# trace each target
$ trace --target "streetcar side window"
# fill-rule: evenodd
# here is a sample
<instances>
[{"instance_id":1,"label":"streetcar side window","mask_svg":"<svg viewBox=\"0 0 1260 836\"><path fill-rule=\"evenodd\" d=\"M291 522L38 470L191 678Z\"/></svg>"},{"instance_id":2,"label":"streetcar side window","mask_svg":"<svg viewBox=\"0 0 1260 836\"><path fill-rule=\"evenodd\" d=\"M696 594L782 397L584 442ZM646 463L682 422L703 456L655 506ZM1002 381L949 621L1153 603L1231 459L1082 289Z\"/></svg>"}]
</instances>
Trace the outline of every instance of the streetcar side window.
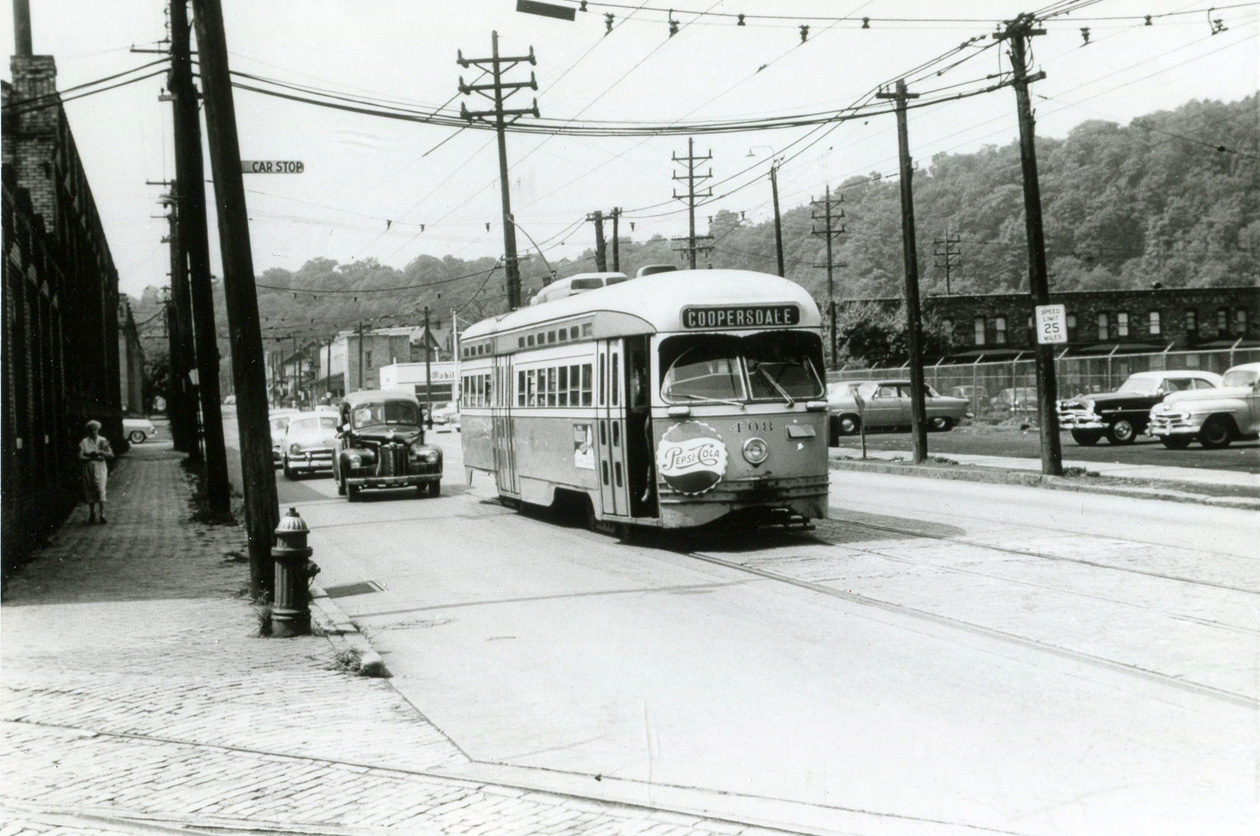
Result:
<instances>
[{"instance_id":1,"label":"streetcar side window","mask_svg":"<svg viewBox=\"0 0 1260 836\"><path fill-rule=\"evenodd\" d=\"M537 406L537 371L532 369L527 372L527 405L531 407Z\"/></svg>"},{"instance_id":2,"label":"streetcar side window","mask_svg":"<svg viewBox=\"0 0 1260 836\"><path fill-rule=\"evenodd\" d=\"M557 406L569 406L568 393L568 367L562 365L557 371Z\"/></svg>"},{"instance_id":3,"label":"streetcar side window","mask_svg":"<svg viewBox=\"0 0 1260 836\"><path fill-rule=\"evenodd\" d=\"M611 406L619 406L619 354L613 353L611 356L611 371L610 376L611 398Z\"/></svg>"},{"instance_id":4,"label":"streetcar side window","mask_svg":"<svg viewBox=\"0 0 1260 836\"><path fill-rule=\"evenodd\" d=\"M576 365L569 366L569 404L572 406L580 406L580 367Z\"/></svg>"},{"instance_id":5,"label":"streetcar side window","mask_svg":"<svg viewBox=\"0 0 1260 836\"><path fill-rule=\"evenodd\" d=\"M598 388L599 396L598 400L600 407L606 404L606 391L605 356L601 355L599 358L598 383Z\"/></svg>"},{"instance_id":6,"label":"streetcar side window","mask_svg":"<svg viewBox=\"0 0 1260 836\"><path fill-rule=\"evenodd\" d=\"M526 372L522 371L518 371L517 378L517 406L521 407L525 406L526 390Z\"/></svg>"},{"instance_id":7,"label":"streetcar side window","mask_svg":"<svg viewBox=\"0 0 1260 836\"><path fill-rule=\"evenodd\" d=\"M557 370L554 366L547 370L547 406L552 407L557 406Z\"/></svg>"},{"instance_id":8,"label":"streetcar side window","mask_svg":"<svg viewBox=\"0 0 1260 836\"><path fill-rule=\"evenodd\" d=\"M582 406L590 406L592 403L592 368L591 364L583 364L581 368L581 382Z\"/></svg>"}]
</instances>

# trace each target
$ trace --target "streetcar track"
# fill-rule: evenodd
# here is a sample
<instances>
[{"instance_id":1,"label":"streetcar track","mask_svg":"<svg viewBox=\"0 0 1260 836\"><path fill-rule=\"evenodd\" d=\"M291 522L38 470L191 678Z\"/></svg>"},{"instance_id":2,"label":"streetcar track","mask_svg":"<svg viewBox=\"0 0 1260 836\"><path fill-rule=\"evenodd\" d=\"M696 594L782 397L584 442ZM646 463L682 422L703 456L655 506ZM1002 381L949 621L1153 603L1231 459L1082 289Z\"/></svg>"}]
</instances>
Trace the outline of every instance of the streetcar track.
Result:
<instances>
[{"instance_id":1,"label":"streetcar track","mask_svg":"<svg viewBox=\"0 0 1260 836\"><path fill-rule=\"evenodd\" d=\"M772 580L860 605L883 610L894 614L912 617L982 636L1143 679L1248 708L1260 707L1260 700L1208 685L1189 681L1168 674L1047 643L1042 641L921 609L842 590L819 583L802 580L698 551L674 550L674 553L733 570Z\"/></svg>"}]
</instances>

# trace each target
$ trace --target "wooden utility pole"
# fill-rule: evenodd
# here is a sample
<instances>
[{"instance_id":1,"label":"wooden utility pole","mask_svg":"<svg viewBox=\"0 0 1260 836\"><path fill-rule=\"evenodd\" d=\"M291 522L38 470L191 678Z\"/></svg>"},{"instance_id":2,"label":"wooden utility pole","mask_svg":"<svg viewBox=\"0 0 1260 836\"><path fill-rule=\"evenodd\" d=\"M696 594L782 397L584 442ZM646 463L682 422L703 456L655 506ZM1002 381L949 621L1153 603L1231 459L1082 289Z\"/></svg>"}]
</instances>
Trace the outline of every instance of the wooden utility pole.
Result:
<instances>
[{"instance_id":1,"label":"wooden utility pole","mask_svg":"<svg viewBox=\"0 0 1260 836\"><path fill-rule=\"evenodd\" d=\"M595 229L595 237L596 245L595 250L596 268L598 272L603 272L607 271L606 249L606 244L604 236L603 225L604 217L602 211L597 210L587 215L587 221L593 222Z\"/></svg>"},{"instance_id":2,"label":"wooden utility pole","mask_svg":"<svg viewBox=\"0 0 1260 836\"><path fill-rule=\"evenodd\" d=\"M611 213L612 219L612 259L613 257L612 270L615 272L620 272L619 246L619 219L621 212L620 207L614 207Z\"/></svg>"},{"instance_id":3,"label":"wooden utility pole","mask_svg":"<svg viewBox=\"0 0 1260 836\"><path fill-rule=\"evenodd\" d=\"M246 203L225 32L220 0L193 0L200 68L217 211L225 298L235 384L246 521L249 549L251 589L257 595L273 589L271 546L279 518L268 416L267 387ZM217 391L217 374L213 383Z\"/></svg>"},{"instance_id":4,"label":"wooden utility pole","mask_svg":"<svg viewBox=\"0 0 1260 836\"><path fill-rule=\"evenodd\" d=\"M779 160L774 160L770 169L770 177L772 188L776 249L778 274L781 278L786 276L780 207L777 183L777 172L779 165Z\"/></svg>"},{"instance_id":5,"label":"wooden utility pole","mask_svg":"<svg viewBox=\"0 0 1260 836\"><path fill-rule=\"evenodd\" d=\"M961 237L956 234L951 234L949 226L947 224L944 238L934 238L934 257L943 258L943 266L945 271L946 289L946 295L952 295L952 289L951 280L952 270L958 263L961 255L960 250Z\"/></svg>"},{"instance_id":6,"label":"wooden utility pole","mask_svg":"<svg viewBox=\"0 0 1260 836\"><path fill-rule=\"evenodd\" d=\"M912 189L913 168L909 150L906 111L907 101L919 95L907 93L905 80L897 80L895 93L880 91L877 97L896 100L900 168L900 186L903 234L903 258L905 273L905 299L907 319L907 339L911 385L911 411L912 459L917 464L925 462L927 454L927 427L921 335L918 265Z\"/></svg>"},{"instance_id":7,"label":"wooden utility pole","mask_svg":"<svg viewBox=\"0 0 1260 836\"><path fill-rule=\"evenodd\" d=\"M810 201L813 209L812 222L823 221L823 229L815 227L811 230L813 235L824 237L826 242L826 263L814 267L825 267L827 279L827 308L829 317L831 366L835 368L837 364L836 307L833 272L834 270L833 239L847 231L841 222L845 216L843 208L843 195L833 201L828 184L823 201ZM824 212L821 216L817 213L820 208Z\"/></svg>"},{"instance_id":8,"label":"wooden utility pole","mask_svg":"<svg viewBox=\"0 0 1260 836\"><path fill-rule=\"evenodd\" d=\"M363 345L364 325L360 320L357 330L358 372L357 388L361 390L365 389L364 376L364 349Z\"/></svg>"},{"instance_id":9,"label":"wooden utility pole","mask_svg":"<svg viewBox=\"0 0 1260 836\"><path fill-rule=\"evenodd\" d=\"M170 313L168 334L171 389L169 393L168 408L174 449L188 454L189 464L200 465L202 458L196 432L196 407L189 372L193 368L194 352L186 262L179 235L179 209L176 189L177 181L145 181L150 185L164 185L170 190L158 201L170 208L166 216L169 226L167 240L170 248Z\"/></svg>"},{"instance_id":10,"label":"wooden utility pole","mask_svg":"<svg viewBox=\"0 0 1260 836\"><path fill-rule=\"evenodd\" d=\"M675 190L673 197L688 204L689 233L686 238L673 238L675 242L686 241L686 250L689 269L697 269L697 252L713 249L710 245L697 242L712 240L712 235L697 236L695 225L695 210L698 198L712 198L712 188L707 188L702 192L697 191L698 185L712 178L712 170L702 175L696 171L696 163L712 160L711 154L700 157L694 155L694 140L689 137L687 157L672 156L672 161L686 164L686 173L676 173L671 176L676 181L685 181L687 185L687 194L679 195Z\"/></svg>"},{"instance_id":11,"label":"wooden utility pole","mask_svg":"<svg viewBox=\"0 0 1260 836\"><path fill-rule=\"evenodd\" d=\"M1049 291L1035 143L1035 124L1028 92L1028 85L1045 77L1044 71L1028 76L1026 52L1028 38L1046 33L1044 29L1034 28L1034 15L1024 14L1007 23L1006 30L993 36L1000 40L1008 40L1017 101L1029 261L1030 294L1033 307L1049 304ZM1057 386L1053 344L1036 345L1036 369L1043 475L1062 475L1062 453L1057 411Z\"/></svg>"},{"instance_id":12,"label":"wooden utility pole","mask_svg":"<svg viewBox=\"0 0 1260 836\"><path fill-rule=\"evenodd\" d=\"M491 75L493 80L488 84L465 84L461 76L458 90L465 95L476 92L491 100L495 107L491 110L470 112L461 102L461 116L469 121L479 119L495 126L497 132L504 237L505 265L509 310L515 310L521 306L521 286L514 225L511 211L506 148L506 126L526 115L540 116L535 98L531 108L505 109L504 102L523 88L539 89L532 70L529 82L503 82L503 75L523 62L537 65L532 46L527 56L503 57L499 55L497 30L492 35L492 57L480 59L465 59L459 51L457 62L463 68L475 66Z\"/></svg>"},{"instance_id":13,"label":"wooden utility pole","mask_svg":"<svg viewBox=\"0 0 1260 836\"><path fill-rule=\"evenodd\" d=\"M426 384L426 421L429 428L433 427L432 414L432 406L431 357L431 345L429 327L429 308L426 304L424 308L424 330L425 352Z\"/></svg>"},{"instance_id":14,"label":"wooden utility pole","mask_svg":"<svg viewBox=\"0 0 1260 836\"><path fill-rule=\"evenodd\" d=\"M213 514L225 516L231 513L231 492L221 408L220 363L210 264L204 168L198 98L192 77L190 31L185 0L172 0L170 8L172 62L169 83L174 108L175 160L179 176L178 200L181 246L187 261L192 330L195 341L197 376L196 392L201 406L201 423L204 446L207 500ZM266 401L264 387L262 405L265 419Z\"/></svg>"}]
</instances>

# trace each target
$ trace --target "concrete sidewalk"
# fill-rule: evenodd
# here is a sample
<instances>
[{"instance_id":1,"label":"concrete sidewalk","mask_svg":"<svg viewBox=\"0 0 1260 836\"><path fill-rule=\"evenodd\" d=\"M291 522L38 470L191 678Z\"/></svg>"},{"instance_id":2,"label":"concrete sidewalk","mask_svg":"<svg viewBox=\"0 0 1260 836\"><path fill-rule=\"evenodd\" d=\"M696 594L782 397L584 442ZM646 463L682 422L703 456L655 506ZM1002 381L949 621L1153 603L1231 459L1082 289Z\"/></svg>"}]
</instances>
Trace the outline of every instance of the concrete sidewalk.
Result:
<instances>
[{"instance_id":1,"label":"concrete sidewalk","mask_svg":"<svg viewBox=\"0 0 1260 836\"><path fill-rule=\"evenodd\" d=\"M144 445L122 459L110 482L109 525L87 525L80 507L43 551L11 581L5 599L0 764L0 835L249 832L343 834L647 834L673 836L775 832L743 825L440 776L434 771L466 764L468 757L384 680L343 673L329 638L263 639L255 637L259 619L240 593L248 569L223 554L244 548L244 533L239 527L202 525L191 520L191 483L168 445Z\"/></svg>"}]
</instances>

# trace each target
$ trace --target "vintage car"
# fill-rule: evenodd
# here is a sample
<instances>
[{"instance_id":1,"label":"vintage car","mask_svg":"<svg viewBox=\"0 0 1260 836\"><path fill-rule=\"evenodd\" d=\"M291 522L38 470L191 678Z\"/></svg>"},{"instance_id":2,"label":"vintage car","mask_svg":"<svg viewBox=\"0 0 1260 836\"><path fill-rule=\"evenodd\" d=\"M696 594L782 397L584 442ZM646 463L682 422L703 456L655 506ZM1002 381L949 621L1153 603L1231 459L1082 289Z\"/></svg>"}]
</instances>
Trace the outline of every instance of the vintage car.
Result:
<instances>
[{"instance_id":1,"label":"vintage car","mask_svg":"<svg viewBox=\"0 0 1260 836\"><path fill-rule=\"evenodd\" d=\"M1253 438L1260 434L1260 362L1231 367L1226 372L1218 389L1184 391L1171 394L1150 410L1148 433L1171 449L1184 449L1196 438L1205 449L1226 448L1234 439Z\"/></svg>"},{"instance_id":2,"label":"vintage car","mask_svg":"<svg viewBox=\"0 0 1260 836\"><path fill-rule=\"evenodd\" d=\"M421 407L416 397L409 392L373 390L347 394L340 407L334 474L339 494L347 496L349 501L357 501L364 488L394 488L414 486L422 493L437 496L440 492L443 464L442 450L425 444Z\"/></svg>"},{"instance_id":3,"label":"vintage car","mask_svg":"<svg viewBox=\"0 0 1260 836\"><path fill-rule=\"evenodd\" d=\"M431 413L431 425L439 432L447 432L459 428L460 416L458 405L452 402L434 403Z\"/></svg>"},{"instance_id":4,"label":"vintage car","mask_svg":"<svg viewBox=\"0 0 1260 836\"><path fill-rule=\"evenodd\" d=\"M157 429L148 418L124 418L122 422L123 426L123 431L130 443L135 444L144 443L148 438L157 435Z\"/></svg>"},{"instance_id":5,"label":"vintage car","mask_svg":"<svg viewBox=\"0 0 1260 836\"><path fill-rule=\"evenodd\" d=\"M863 422L868 429L883 428L904 428L910 426L910 381L901 379L830 383L827 387L830 418L830 444L835 447L839 436L858 432ZM925 384L925 399L929 431L947 431L963 419L973 417L968 399L939 395L932 387Z\"/></svg>"},{"instance_id":6,"label":"vintage car","mask_svg":"<svg viewBox=\"0 0 1260 836\"><path fill-rule=\"evenodd\" d=\"M1058 402L1060 428L1070 430L1073 438L1080 445L1093 446L1105 435L1110 443L1118 445L1130 444L1146 430L1151 408L1171 393L1215 388L1220 384L1221 376L1214 373L1194 370L1165 370L1133 373L1115 392L1078 396Z\"/></svg>"},{"instance_id":7,"label":"vintage car","mask_svg":"<svg viewBox=\"0 0 1260 836\"><path fill-rule=\"evenodd\" d=\"M295 479L301 474L322 470L331 471L333 455L337 442L338 419L336 415L311 412L297 415L290 418L281 443L282 451L282 467L285 478Z\"/></svg>"},{"instance_id":8,"label":"vintage car","mask_svg":"<svg viewBox=\"0 0 1260 836\"><path fill-rule=\"evenodd\" d=\"M283 462L283 439L288 423L293 417L301 413L297 410L285 408L269 410L269 419L270 434L272 441L272 457L273 467L281 467Z\"/></svg>"},{"instance_id":9,"label":"vintage car","mask_svg":"<svg viewBox=\"0 0 1260 836\"><path fill-rule=\"evenodd\" d=\"M988 407L991 412L1000 413L1029 413L1038 411L1037 392L1036 387L1013 387L1000 390L989 402Z\"/></svg>"}]
</instances>

